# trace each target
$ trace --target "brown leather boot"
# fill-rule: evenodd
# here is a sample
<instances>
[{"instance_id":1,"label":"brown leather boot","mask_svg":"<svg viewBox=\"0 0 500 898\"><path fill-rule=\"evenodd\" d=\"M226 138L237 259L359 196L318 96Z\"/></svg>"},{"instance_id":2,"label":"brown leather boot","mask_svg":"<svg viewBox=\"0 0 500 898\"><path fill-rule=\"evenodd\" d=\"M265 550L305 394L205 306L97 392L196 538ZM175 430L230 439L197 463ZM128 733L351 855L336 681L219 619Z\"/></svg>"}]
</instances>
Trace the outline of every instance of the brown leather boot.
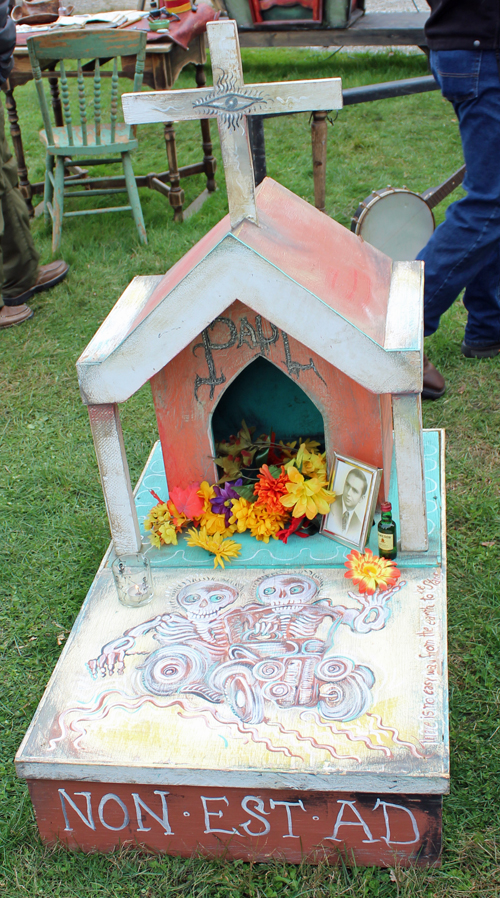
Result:
<instances>
[{"instance_id":1,"label":"brown leather boot","mask_svg":"<svg viewBox=\"0 0 500 898\"><path fill-rule=\"evenodd\" d=\"M443 396L446 390L446 385L443 377L440 373L424 354L423 359L423 380L422 399L429 399L433 400L438 399Z\"/></svg>"},{"instance_id":2,"label":"brown leather boot","mask_svg":"<svg viewBox=\"0 0 500 898\"><path fill-rule=\"evenodd\" d=\"M21 323L29 319L33 316L33 311L25 304L18 306L4 306L0 308L0 329L4 329Z\"/></svg>"},{"instance_id":3,"label":"brown leather boot","mask_svg":"<svg viewBox=\"0 0 500 898\"><path fill-rule=\"evenodd\" d=\"M58 260L39 267L36 281L34 285L23 293L13 297L4 295L3 299L6 307L10 307L17 308L29 301L34 294L50 289L62 281L66 276L69 270L69 265L62 260ZM10 326L7 323L0 326Z\"/></svg>"},{"instance_id":4,"label":"brown leather boot","mask_svg":"<svg viewBox=\"0 0 500 898\"><path fill-rule=\"evenodd\" d=\"M62 260L59 260L39 267L38 272L37 280L33 288L33 293L38 293L49 289L62 281L66 276L69 270L69 265Z\"/></svg>"}]
</instances>

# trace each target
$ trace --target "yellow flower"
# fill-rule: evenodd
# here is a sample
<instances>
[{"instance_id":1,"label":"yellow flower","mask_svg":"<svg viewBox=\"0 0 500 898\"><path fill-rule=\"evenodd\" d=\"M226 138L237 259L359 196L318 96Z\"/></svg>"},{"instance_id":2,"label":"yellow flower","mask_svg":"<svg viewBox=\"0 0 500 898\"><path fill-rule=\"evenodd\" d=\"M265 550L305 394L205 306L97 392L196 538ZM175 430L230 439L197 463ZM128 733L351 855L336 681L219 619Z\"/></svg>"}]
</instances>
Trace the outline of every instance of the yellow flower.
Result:
<instances>
[{"instance_id":1,"label":"yellow flower","mask_svg":"<svg viewBox=\"0 0 500 898\"><path fill-rule=\"evenodd\" d=\"M292 465L298 468L305 476L310 477L316 476L321 480L327 480L326 453L321 454L316 452L314 448L309 452L306 443L301 443L296 456L284 464L287 471Z\"/></svg>"},{"instance_id":2,"label":"yellow flower","mask_svg":"<svg viewBox=\"0 0 500 898\"><path fill-rule=\"evenodd\" d=\"M176 529L173 523L165 522L159 526L157 532L160 536L163 543L167 545L178 545L177 537Z\"/></svg>"},{"instance_id":3,"label":"yellow flower","mask_svg":"<svg viewBox=\"0 0 500 898\"><path fill-rule=\"evenodd\" d=\"M238 499L232 499L232 516L230 519L230 524L234 525L238 533L244 532L249 527L248 520L251 515L253 505L249 501L242 497Z\"/></svg>"},{"instance_id":4,"label":"yellow flower","mask_svg":"<svg viewBox=\"0 0 500 898\"><path fill-rule=\"evenodd\" d=\"M225 537L233 534L237 528L231 524L228 528L226 525L225 514L214 514L211 510L207 510L199 519L200 526L205 528L208 535L220 534Z\"/></svg>"},{"instance_id":5,"label":"yellow flower","mask_svg":"<svg viewBox=\"0 0 500 898\"><path fill-rule=\"evenodd\" d=\"M149 539L153 546L159 548L163 545L177 545L176 526L180 522L172 520L172 515L167 503L159 503L151 509L143 525L147 531L152 531L149 535ZM178 525L177 530L182 529Z\"/></svg>"},{"instance_id":6,"label":"yellow flower","mask_svg":"<svg viewBox=\"0 0 500 898\"><path fill-rule=\"evenodd\" d=\"M210 499L215 497L215 492L213 486L209 485L207 481L200 482L200 487L198 491L198 496L204 501L205 511L210 510L211 508Z\"/></svg>"},{"instance_id":7,"label":"yellow flower","mask_svg":"<svg viewBox=\"0 0 500 898\"><path fill-rule=\"evenodd\" d=\"M270 537L277 539L277 533L282 529L288 517L286 512L280 515L269 513L265 506L254 504L251 507L251 512L248 518L248 525L251 535L258 540L268 543Z\"/></svg>"},{"instance_id":8,"label":"yellow flower","mask_svg":"<svg viewBox=\"0 0 500 898\"><path fill-rule=\"evenodd\" d=\"M252 536L258 540L268 543L270 537L277 538L276 534L283 528L288 516L284 509L282 514L277 514L269 512L266 507L257 503L251 503L247 500L243 498L233 500L232 505L233 515L230 520L231 524L235 524L239 533L249 530Z\"/></svg>"},{"instance_id":9,"label":"yellow flower","mask_svg":"<svg viewBox=\"0 0 500 898\"><path fill-rule=\"evenodd\" d=\"M224 561L229 562L240 554L241 545L232 540L224 539L220 533L211 536L207 533L206 528L202 527L199 531L191 528L188 532L190 538L187 541L187 545L201 548L215 555L214 562L214 569L218 564L224 569Z\"/></svg>"},{"instance_id":10,"label":"yellow flower","mask_svg":"<svg viewBox=\"0 0 500 898\"><path fill-rule=\"evenodd\" d=\"M359 592L372 595L377 589L382 592L395 585L401 575L394 561L376 556L367 548L364 554L352 549L344 563L348 570L344 576L353 580L354 584L358 586Z\"/></svg>"},{"instance_id":11,"label":"yellow flower","mask_svg":"<svg viewBox=\"0 0 500 898\"><path fill-rule=\"evenodd\" d=\"M326 489L326 480L313 477L307 480L294 466L290 466L287 471L290 481L287 485L288 495L281 497L280 501L285 508L292 508L292 517L299 517L306 515L310 521L318 514L327 514L331 503L335 500L335 492Z\"/></svg>"},{"instance_id":12,"label":"yellow flower","mask_svg":"<svg viewBox=\"0 0 500 898\"><path fill-rule=\"evenodd\" d=\"M144 526L146 530L151 530L157 525L171 519L171 515L167 503L159 503L150 510L144 522Z\"/></svg>"}]
</instances>

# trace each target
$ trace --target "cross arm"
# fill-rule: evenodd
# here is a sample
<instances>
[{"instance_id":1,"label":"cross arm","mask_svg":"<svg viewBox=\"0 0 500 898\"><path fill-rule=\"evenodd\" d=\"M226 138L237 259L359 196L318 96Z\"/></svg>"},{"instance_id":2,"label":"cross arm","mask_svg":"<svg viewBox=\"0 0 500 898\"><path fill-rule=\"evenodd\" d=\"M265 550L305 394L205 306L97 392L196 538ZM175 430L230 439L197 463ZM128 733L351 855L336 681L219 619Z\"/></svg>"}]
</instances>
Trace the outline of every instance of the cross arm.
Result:
<instances>
[{"instance_id":1,"label":"cross arm","mask_svg":"<svg viewBox=\"0 0 500 898\"><path fill-rule=\"evenodd\" d=\"M280 82L237 86L222 82L216 88L123 94L122 99L125 122L129 124L138 124L168 121L195 120L218 115L228 126L235 126L242 116L298 112L342 109L342 90L340 77L320 80Z\"/></svg>"}]
</instances>

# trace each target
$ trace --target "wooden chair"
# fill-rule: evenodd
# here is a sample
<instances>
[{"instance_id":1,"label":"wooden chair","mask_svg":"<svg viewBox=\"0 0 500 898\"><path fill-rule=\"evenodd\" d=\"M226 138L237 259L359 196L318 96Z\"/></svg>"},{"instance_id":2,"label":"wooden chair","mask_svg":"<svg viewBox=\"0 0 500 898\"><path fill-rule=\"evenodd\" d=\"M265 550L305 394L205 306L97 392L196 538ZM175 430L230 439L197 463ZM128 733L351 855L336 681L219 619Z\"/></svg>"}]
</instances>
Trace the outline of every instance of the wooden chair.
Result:
<instances>
[{"instance_id":1,"label":"wooden chair","mask_svg":"<svg viewBox=\"0 0 500 898\"><path fill-rule=\"evenodd\" d=\"M139 146L132 127L118 121L118 59L122 56L137 56L133 88L134 92L140 91L142 85L146 46L146 32L107 31L72 32L29 38L27 44L45 128L39 133L46 150L46 165L44 199L44 208L46 219L52 218L53 235L52 246L53 253L60 247L63 217L126 210L131 210L142 244L148 243L138 191L129 153ZM103 187L65 191L64 170L66 157L72 157L72 165L94 165L122 162L126 187L109 187L109 178L102 178ZM47 99L43 85L42 68L52 67L59 61L59 76L65 127L52 127ZM64 197L79 197L123 192L127 191L130 205L64 212ZM101 88L104 76L111 76L110 124L101 121L103 106ZM80 125L74 127L70 103L69 78L76 78ZM84 78L93 75L93 123L88 122ZM64 59L77 60L76 70L66 70ZM112 72L101 72L101 64L113 60ZM72 179L71 184L76 186L85 185L85 179ZM74 159L76 153L88 158ZM119 154L121 158L110 158L110 154Z\"/></svg>"}]
</instances>

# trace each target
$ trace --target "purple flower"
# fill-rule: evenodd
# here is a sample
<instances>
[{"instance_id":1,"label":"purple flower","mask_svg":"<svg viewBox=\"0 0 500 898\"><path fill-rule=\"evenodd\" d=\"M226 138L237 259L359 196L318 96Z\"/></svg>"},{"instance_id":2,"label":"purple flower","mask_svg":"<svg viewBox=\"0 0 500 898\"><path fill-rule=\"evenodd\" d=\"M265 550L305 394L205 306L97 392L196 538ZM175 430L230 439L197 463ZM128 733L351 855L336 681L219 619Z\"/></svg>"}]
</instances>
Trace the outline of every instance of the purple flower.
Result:
<instances>
[{"instance_id":1,"label":"purple flower","mask_svg":"<svg viewBox=\"0 0 500 898\"><path fill-rule=\"evenodd\" d=\"M243 482L241 478L234 482L227 482L223 487L213 486L216 496L210 499L213 514L224 514L226 526L229 526L229 520L232 514L231 499L239 499L239 494L231 487L236 486L242 486Z\"/></svg>"}]
</instances>

